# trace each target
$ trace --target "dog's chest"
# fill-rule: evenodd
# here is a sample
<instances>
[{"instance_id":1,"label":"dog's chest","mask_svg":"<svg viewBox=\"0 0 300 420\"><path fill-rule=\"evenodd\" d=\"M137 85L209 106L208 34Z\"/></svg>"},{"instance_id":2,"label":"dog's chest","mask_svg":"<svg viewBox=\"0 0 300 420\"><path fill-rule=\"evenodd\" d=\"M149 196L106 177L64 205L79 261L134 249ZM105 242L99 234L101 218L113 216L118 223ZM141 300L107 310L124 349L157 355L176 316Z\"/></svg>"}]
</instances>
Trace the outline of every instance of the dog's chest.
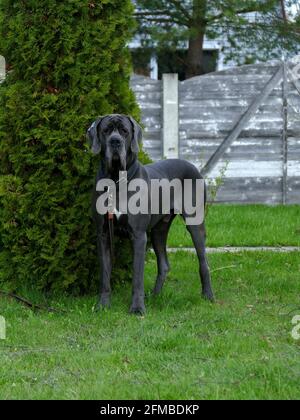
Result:
<instances>
[{"instance_id":1,"label":"dog's chest","mask_svg":"<svg viewBox=\"0 0 300 420\"><path fill-rule=\"evenodd\" d=\"M124 214L122 214L118 212L118 215L116 212L114 215L114 230L116 235L118 236L125 237L129 236L129 235L131 231L130 227L128 223L128 215Z\"/></svg>"},{"instance_id":2,"label":"dog's chest","mask_svg":"<svg viewBox=\"0 0 300 420\"><path fill-rule=\"evenodd\" d=\"M127 216L121 213L123 212L120 212L116 207L113 209L113 213L117 221L121 221L122 218L122 220L126 218L124 217Z\"/></svg>"}]
</instances>

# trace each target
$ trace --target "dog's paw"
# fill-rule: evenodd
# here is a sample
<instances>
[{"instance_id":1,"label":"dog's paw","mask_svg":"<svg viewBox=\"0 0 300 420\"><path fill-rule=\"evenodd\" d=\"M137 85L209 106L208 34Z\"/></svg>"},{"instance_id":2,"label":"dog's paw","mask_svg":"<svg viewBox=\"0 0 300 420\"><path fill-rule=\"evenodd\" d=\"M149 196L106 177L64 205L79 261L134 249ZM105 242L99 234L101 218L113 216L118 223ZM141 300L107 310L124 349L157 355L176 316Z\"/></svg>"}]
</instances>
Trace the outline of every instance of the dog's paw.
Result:
<instances>
[{"instance_id":1,"label":"dog's paw","mask_svg":"<svg viewBox=\"0 0 300 420\"><path fill-rule=\"evenodd\" d=\"M165 282L161 281L157 280L154 288L152 292L153 295L159 295L162 291L164 283Z\"/></svg>"},{"instance_id":2,"label":"dog's paw","mask_svg":"<svg viewBox=\"0 0 300 420\"><path fill-rule=\"evenodd\" d=\"M161 287L154 286L156 287L152 290L152 294L155 298L156 297L162 294L162 289L163 289L162 285Z\"/></svg>"},{"instance_id":3,"label":"dog's paw","mask_svg":"<svg viewBox=\"0 0 300 420\"><path fill-rule=\"evenodd\" d=\"M98 303L94 308L94 312L96 312L96 313L108 311L110 307L110 305L104 305L100 303Z\"/></svg>"},{"instance_id":4,"label":"dog's paw","mask_svg":"<svg viewBox=\"0 0 300 420\"><path fill-rule=\"evenodd\" d=\"M146 310L145 305L141 304L138 305L132 304L130 309L130 313L133 314L137 315L142 316L146 313Z\"/></svg>"},{"instance_id":5,"label":"dog's paw","mask_svg":"<svg viewBox=\"0 0 300 420\"><path fill-rule=\"evenodd\" d=\"M110 307L110 298L107 296L102 296L97 304L95 305L94 310L96 312L104 311L109 309Z\"/></svg>"},{"instance_id":6,"label":"dog's paw","mask_svg":"<svg viewBox=\"0 0 300 420\"><path fill-rule=\"evenodd\" d=\"M202 297L206 300L211 302L215 302L215 298L213 293L212 290L207 290L209 291L203 291L202 293Z\"/></svg>"}]
</instances>

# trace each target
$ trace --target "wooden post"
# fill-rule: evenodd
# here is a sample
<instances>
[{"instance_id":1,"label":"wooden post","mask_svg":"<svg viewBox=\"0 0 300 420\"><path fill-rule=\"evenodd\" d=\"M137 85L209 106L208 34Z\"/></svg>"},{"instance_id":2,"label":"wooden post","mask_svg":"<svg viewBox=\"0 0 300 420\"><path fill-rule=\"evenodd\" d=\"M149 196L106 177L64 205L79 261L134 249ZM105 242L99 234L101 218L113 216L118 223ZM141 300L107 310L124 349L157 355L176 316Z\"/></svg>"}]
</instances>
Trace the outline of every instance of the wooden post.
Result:
<instances>
[{"instance_id":1,"label":"wooden post","mask_svg":"<svg viewBox=\"0 0 300 420\"><path fill-rule=\"evenodd\" d=\"M6 322L4 317L2 316L0 316L0 340L5 340L6 338Z\"/></svg>"},{"instance_id":2,"label":"wooden post","mask_svg":"<svg viewBox=\"0 0 300 420\"><path fill-rule=\"evenodd\" d=\"M163 77L163 157L168 159L169 158L179 158L179 119L178 88L178 74L164 74Z\"/></svg>"},{"instance_id":3,"label":"wooden post","mask_svg":"<svg viewBox=\"0 0 300 420\"><path fill-rule=\"evenodd\" d=\"M283 100L283 134L282 139L283 143L283 168L282 191L282 201L283 205L287 205L288 181L288 166L287 168L288 162L288 101L287 97L288 93L287 65L286 62L283 62L283 82L282 86Z\"/></svg>"},{"instance_id":4,"label":"wooden post","mask_svg":"<svg viewBox=\"0 0 300 420\"><path fill-rule=\"evenodd\" d=\"M4 57L0 55L0 82L4 80L6 75L6 68L5 59Z\"/></svg>"}]
</instances>

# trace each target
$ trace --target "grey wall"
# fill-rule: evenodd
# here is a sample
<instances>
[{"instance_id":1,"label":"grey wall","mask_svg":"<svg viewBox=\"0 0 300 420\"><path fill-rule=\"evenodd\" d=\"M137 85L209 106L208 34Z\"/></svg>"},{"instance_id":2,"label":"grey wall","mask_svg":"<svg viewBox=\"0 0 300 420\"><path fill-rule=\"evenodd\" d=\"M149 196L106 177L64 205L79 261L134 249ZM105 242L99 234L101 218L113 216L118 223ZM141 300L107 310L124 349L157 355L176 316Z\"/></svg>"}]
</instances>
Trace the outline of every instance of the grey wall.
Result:
<instances>
[{"instance_id":1,"label":"grey wall","mask_svg":"<svg viewBox=\"0 0 300 420\"><path fill-rule=\"evenodd\" d=\"M278 62L256 65L244 66L187 80L178 84L179 96L179 157L190 161L202 170L208 161L243 118L253 103L258 101L258 110L243 127L238 137L230 144L207 175L210 184L220 177L225 168L224 184L219 191L216 201L225 202L252 203L300 203L300 84L295 71L296 61L287 63ZM135 76L132 80L132 86L142 110L143 122L146 128L144 146L147 151L154 160L163 159L163 123L162 82ZM282 69L282 75L269 95L259 103L262 93L272 78Z\"/></svg>"}]
</instances>

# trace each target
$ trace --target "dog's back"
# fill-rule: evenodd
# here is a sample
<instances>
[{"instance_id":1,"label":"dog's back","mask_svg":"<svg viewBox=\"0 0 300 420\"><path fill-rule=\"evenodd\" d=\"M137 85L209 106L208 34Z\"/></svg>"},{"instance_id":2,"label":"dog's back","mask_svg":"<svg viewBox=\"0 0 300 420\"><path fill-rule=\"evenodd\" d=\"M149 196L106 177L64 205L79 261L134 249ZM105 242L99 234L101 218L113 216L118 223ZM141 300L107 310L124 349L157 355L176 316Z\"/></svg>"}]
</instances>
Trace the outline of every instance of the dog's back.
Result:
<instances>
[{"instance_id":1,"label":"dog's back","mask_svg":"<svg viewBox=\"0 0 300 420\"><path fill-rule=\"evenodd\" d=\"M180 159L167 159L154 163L146 165L144 167L150 179L166 179L170 180L177 179L183 180L188 179L203 179L198 169L194 165L187 161Z\"/></svg>"}]
</instances>

